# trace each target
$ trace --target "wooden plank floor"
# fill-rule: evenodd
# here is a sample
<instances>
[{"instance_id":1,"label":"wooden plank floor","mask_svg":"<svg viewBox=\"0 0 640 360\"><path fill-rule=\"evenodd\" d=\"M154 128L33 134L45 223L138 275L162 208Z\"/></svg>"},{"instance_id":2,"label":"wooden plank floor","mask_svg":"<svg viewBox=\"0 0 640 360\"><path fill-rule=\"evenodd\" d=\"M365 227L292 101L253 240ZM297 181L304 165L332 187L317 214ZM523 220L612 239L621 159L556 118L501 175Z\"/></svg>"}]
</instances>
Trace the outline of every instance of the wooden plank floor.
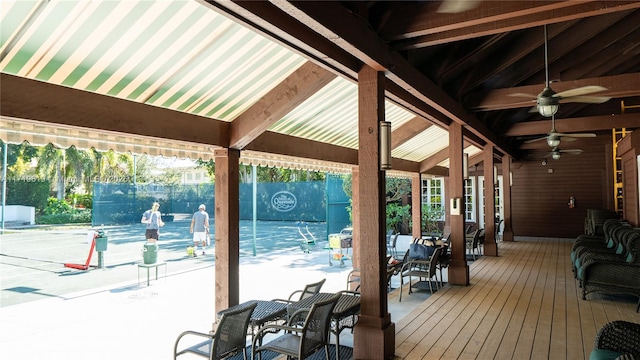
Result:
<instances>
[{"instance_id":1,"label":"wooden plank floor","mask_svg":"<svg viewBox=\"0 0 640 360\"><path fill-rule=\"evenodd\" d=\"M499 244L499 257L484 256L470 264L470 286L444 286L402 319L396 320L396 359L588 359L598 329L609 321L621 319L640 323L640 314L636 313L637 297L614 297L596 294L589 294L586 301L582 300L581 291L571 271L570 258L572 239L546 238L522 238ZM397 301L397 294L390 294L390 301Z\"/></svg>"}]
</instances>

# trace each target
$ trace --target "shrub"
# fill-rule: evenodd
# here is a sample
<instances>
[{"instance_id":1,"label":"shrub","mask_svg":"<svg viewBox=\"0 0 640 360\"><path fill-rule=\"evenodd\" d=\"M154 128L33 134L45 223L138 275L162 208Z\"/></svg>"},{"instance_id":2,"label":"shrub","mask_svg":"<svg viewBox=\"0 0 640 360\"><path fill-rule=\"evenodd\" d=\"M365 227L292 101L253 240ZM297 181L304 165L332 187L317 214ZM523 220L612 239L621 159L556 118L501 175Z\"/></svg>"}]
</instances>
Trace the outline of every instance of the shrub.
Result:
<instances>
[{"instance_id":1,"label":"shrub","mask_svg":"<svg viewBox=\"0 0 640 360\"><path fill-rule=\"evenodd\" d=\"M81 223L91 223L91 210L87 209L76 209L69 213L61 213L55 214L41 215L35 220L39 224L58 224Z\"/></svg>"},{"instance_id":2,"label":"shrub","mask_svg":"<svg viewBox=\"0 0 640 360\"><path fill-rule=\"evenodd\" d=\"M16 181L7 181L7 205L15 205L34 206L38 212L46 206L49 193L50 181L18 180Z\"/></svg>"},{"instance_id":3,"label":"shrub","mask_svg":"<svg viewBox=\"0 0 640 360\"><path fill-rule=\"evenodd\" d=\"M47 202L47 206L43 209L42 214L45 215L62 214L71 213L73 209L66 201L57 199L52 197L50 197Z\"/></svg>"}]
</instances>

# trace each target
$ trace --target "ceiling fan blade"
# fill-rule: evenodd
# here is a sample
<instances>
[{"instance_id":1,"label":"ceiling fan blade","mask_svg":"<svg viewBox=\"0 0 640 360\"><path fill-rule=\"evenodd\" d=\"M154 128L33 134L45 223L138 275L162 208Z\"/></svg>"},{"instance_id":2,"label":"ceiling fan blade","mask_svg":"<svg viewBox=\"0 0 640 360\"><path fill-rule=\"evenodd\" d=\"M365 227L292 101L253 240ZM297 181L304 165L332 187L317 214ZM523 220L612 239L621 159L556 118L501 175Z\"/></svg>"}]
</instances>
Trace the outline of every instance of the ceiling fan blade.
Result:
<instances>
[{"instance_id":1,"label":"ceiling fan blade","mask_svg":"<svg viewBox=\"0 0 640 360\"><path fill-rule=\"evenodd\" d=\"M607 90L608 89L601 86L593 85L588 85L590 86L585 86L564 91L555 94L556 97L565 98L584 95Z\"/></svg>"},{"instance_id":2,"label":"ceiling fan blade","mask_svg":"<svg viewBox=\"0 0 640 360\"><path fill-rule=\"evenodd\" d=\"M558 150L562 153L572 154L577 155L582 153L584 151L580 149L569 149L567 150Z\"/></svg>"},{"instance_id":3,"label":"ceiling fan blade","mask_svg":"<svg viewBox=\"0 0 640 360\"><path fill-rule=\"evenodd\" d=\"M480 4L481 0L443 0L443 1L437 11L439 13L459 13L467 11L475 8Z\"/></svg>"},{"instance_id":4,"label":"ceiling fan blade","mask_svg":"<svg viewBox=\"0 0 640 360\"><path fill-rule=\"evenodd\" d=\"M569 97L564 97L560 99L560 103L567 103L571 102L578 103L587 103L598 104L603 103L608 101L612 98L610 97L592 96L573 96Z\"/></svg>"},{"instance_id":5,"label":"ceiling fan blade","mask_svg":"<svg viewBox=\"0 0 640 360\"><path fill-rule=\"evenodd\" d=\"M592 133L574 133L568 134L562 133L558 133L556 135L565 138L563 137L572 138L591 138L596 137L596 134Z\"/></svg>"},{"instance_id":6,"label":"ceiling fan blade","mask_svg":"<svg viewBox=\"0 0 640 360\"><path fill-rule=\"evenodd\" d=\"M523 142L525 143L531 143L536 142L538 141L547 139L546 135L545 137L544 137L533 139L527 140Z\"/></svg>"},{"instance_id":7,"label":"ceiling fan blade","mask_svg":"<svg viewBox=\"0 0 640 360\"><path fill-rule=\"evenodd\" d=\"M532 101L535 101L537 99L537 95L528 94L524 93L511 93L506 96L515 97L523 97L532 99Z\"/></svg>"}]
</instances>

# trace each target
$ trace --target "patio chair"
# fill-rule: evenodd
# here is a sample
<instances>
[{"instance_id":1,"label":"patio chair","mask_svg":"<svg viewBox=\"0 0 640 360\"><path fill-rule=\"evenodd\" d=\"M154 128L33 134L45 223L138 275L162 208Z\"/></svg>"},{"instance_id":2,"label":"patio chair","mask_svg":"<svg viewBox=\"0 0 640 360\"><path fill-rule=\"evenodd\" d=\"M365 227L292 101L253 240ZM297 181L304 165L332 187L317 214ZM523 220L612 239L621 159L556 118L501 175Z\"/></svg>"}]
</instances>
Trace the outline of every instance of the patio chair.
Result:
<instances>
[{"instance_id":1,"label":"patio chair","mask_svg":"<svg viewBox=\"0 0 640 360\"><path fill-rule=\"evenodd\" d=\"M431 293L433 293L433 286L430 278L436 277L435 285L437 291L439 284L436 273L436 269L439 258L444 249L443 247L435 247L434 251L428 259L416 258L412 258L405 256L407 260L403 264L402 269L400 273L401 279L399 301L400 302L402 298L402 290L405 276L409 278L409 294L411 294L414 287L426 289L427 282ZM416 277L419 279L417 283L413 284L412 281L412 277ZM408 255L410 250L406 251Z\"/></svg>"},{"instance_id":2,"label":"patio chair","mask_svg":"<svg viewBox=\"0 0 640 360\"><path fill-rule=\"evenodd\" d=\"M304 289L300 290L296 290L289 295L288 299L274 299L274 301L280 301L289 303L296 302L303 299L307 298L320 292L321 289L326 280L327 279L323 279L315 283L305 285ZM297 294L300 294L298 298Z\"/></svg>"},{"instance_id":3,"label":"patio chair","mask_svg":"<svg viewBox=\"0 0 640 360\"><path fill-rule=\"evenodd\" d=\"M479 243L479 238L481 231L481 229L476 229L471 236L466 236L465 240L466 244L466 250L471 252L471 253L473 260L476 260L476 254L477 252L479 257L479 254L480 256L478 247Z\"/></svg>"},{"instance_id":4,"label":"patio chair","mask_svg":"<svg viewBox=\"0 0 640 360\"><path fill-rule=\"evenodd\" d=\"M246 339L248 327L251 315L257 305L255 301L245 307L241 307L236 310L227 312L223 314L215 330L211 333L203 333L195 331L186 331L181 333L178 337L174 345L174 360L181 355L189 353L210 359L226 359L237 354L242 351L244 359L247 360ZM179 343L186 337L205 338L206 340L190 346L178 351Z\"/></svg>"},{"instance_id":5,"label":"patio chair","mask_svg":"<svg viewBox=\"0 0 640 360\"><path fill-rule=\"evenodd\" d=\"M399 234L400 233L396 233L392 235L391 236L387 243L387 254L394 257L397 257L397 242Z\"/></svg>"},{"instance_id":6,"label":"patio chair","mask_svg":"<svg viewBox=\"0 0 640 360\"><path fill-rule=\"evenodd\" d=\"M296 311L291 318L295 319L306 313L306 316L303 322L296 322L285 325L268 325L261 328L257 333L252 342L252 358L255 359L257 354L260 360L262 351L271 351L285 355L290 358L304 359L324 348L326 360L329 360L329 339L331 327L331 317L335 306L340 298L340 294L336 294L325 300L314 303L310 309L301 309ZM277 337L262 345L262 339L266 333L278 332L284 330L284 334Z\"/></svg>"},{"instance_id":7,"label":"patio chair","mask_svg":"<svg viewBox=\"0 0 640 360\"><path fill-rule=\"evenodd\" d=\"M597 333L593 350L590 355L590 359L594 360L599 359L617 359L621 360L626 359L640 359L640 324L619 320L610 322L603 326Z\"/></svg>"}]
</instances>

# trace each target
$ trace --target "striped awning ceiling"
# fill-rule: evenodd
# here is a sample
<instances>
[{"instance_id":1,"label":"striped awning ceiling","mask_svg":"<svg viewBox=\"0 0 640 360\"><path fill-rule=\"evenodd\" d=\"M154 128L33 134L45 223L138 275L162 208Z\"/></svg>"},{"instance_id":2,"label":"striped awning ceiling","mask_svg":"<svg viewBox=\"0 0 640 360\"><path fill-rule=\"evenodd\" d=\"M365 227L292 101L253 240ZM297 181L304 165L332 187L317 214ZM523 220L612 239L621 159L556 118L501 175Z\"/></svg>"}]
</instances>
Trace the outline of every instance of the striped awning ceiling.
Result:
<instances>
[{"instance_id":1,"label":"striped awning ceiling","mask_svg":"<svg viewBox=\"0 0 640 360\"><path fill-rule=\"evenodd\" d=\"M307 61L301 55L230 20L199 1L183 0L146 1L142 0L44 0L1 0L0 5L0 71L9 74L229 122L235 119ZM338 77L271 126L270 131L355 149L358 145L357 122L357 86L349 80ZM99 150L129 151L134 153L207 159L212 153L208 146L122 134L113 134L102 130L74 129L54 124L43 124L23 119L5 119L1 120L1 140L11 143L29 142L35 145L50 142L59 146L94 147ZM392 156L414 161L422 160L449 145L446 130L431 126L424 134L393 149ZM394 130L416 116L387 100L385 106L387 119ZM275 161L273 156L242 151L243 162ZM287 159L289 163L304 163L304 161ZM334 164L337 169L346 166Z\"/></svg>"}]
</instances>

